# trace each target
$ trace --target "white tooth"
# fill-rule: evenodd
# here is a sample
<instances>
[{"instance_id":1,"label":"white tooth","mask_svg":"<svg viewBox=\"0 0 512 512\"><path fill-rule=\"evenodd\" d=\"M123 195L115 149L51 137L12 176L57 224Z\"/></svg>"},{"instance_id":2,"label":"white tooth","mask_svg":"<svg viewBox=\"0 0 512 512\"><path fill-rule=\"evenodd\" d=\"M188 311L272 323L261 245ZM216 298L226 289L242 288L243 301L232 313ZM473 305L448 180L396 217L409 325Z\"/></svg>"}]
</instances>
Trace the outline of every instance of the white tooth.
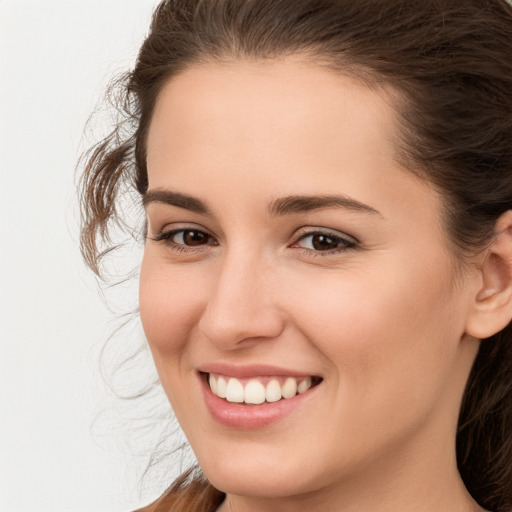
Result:
<instances>
[{"instance_id":1,"label":"white tooth","mask_svg":"<svg viewBox=\"0 0 512 512\"><path fill-rule=\"evenodd\" d=\"M288 377L290 378L287 378L283 386L282 387L282 396L287 399L289 399L295 396L297 391L297 382L295 378L294 378Z\"/></svg>"},{"instance_id":2,"label":"white tooth","mask_svg":"<svg viewBox=\"0 0 512 512\"><path fill-rule=\"evenodd\" d=\"M278 381L276 380L272 380L267 384L265 393L266 401L269 402L274 402L278 401L282 398L281 391L281 386L280 386Z\"/></svg>"},{"instance_id":3,"label":"white tooth","mask_svg":"<svg viewBox=\"0 0 512 512\"><path fill-rule=\"evenodd\" d=\"M312 379L309 377L307 377L307 378L301 381L298 385L298 386L297 390L299 394L304 392L308 390L311 387L312 383Z\"/></svg>"},{"instance_id":4,"label":"white tooth","mask_svg":"<svg viewBox=\"0 0 512 512\"><path fill-rule=\"evenodd\" d=\"M217 381L216 377L212 374L210 374L209 377L209 384L212 392L216 395L218 394L217 387Z\"/></svg>"},{"instance_id":5,"label":"white tooth","mask_svg":"<svg viewBox=\"0 0 512 512\"><path fill-rule=\"evenodd\" d=\"M224 398L226 397L226 393L227 383L225 379L221 376L218 376L216 380L217 389L216 392L217 396Z\"/></svg>"},{"instance_id":6,"label":"white tooth","mask_svg":"<svg viewBox=\"0 0 512 512\"><path fill-rule=\"evenodd\" d=\"M259 381L255 380L250 380L246 385L244 391L244 402L248 404L262 404L265 400L265 387Z\"/></svg>"},{"instance_id":7,"label":"white tooth","mask_svg":"<svg viewBox=\"0 0 512 512\"><path fill-rule=\"evenodd\" d=\"M226 392L226 397L225 397L228 402L241 403L244 401L244 390L243 386L239 380L235 378L230 378L227 385Z\"/></svg>"}]
</instances>

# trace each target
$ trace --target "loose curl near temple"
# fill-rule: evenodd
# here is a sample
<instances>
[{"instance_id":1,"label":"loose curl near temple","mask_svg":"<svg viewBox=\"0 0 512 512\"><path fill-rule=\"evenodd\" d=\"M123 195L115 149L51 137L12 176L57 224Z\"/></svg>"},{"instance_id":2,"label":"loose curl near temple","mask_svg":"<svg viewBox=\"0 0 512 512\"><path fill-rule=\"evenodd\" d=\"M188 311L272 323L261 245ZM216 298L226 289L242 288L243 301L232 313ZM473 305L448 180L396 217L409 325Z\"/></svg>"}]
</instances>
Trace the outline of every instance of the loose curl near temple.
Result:
<instances>
[{"instance_id":1,"label":"loose curl near temple","mask_svg":"<svg viewBox=\"0 0 512 512\"><path fill-rule=\"evenodd\" d=\"M465 0L461 3L447 0L165 0L156 8L148 37L141 48L134 70L117 83L116 92L121 119L116 129L85 156L82 183L82 249L86 262L99 276L101 258L113 247L109 237L111 227L123 219L118 203L121 191L128 187L143 195L147 188L146 141L149 123L160 91L167 81L189 67L205 62L231 63L246 59L277 59L291 55L303 57L305 61L355 78L369 86L390 90L399 118L399 144L401 163L433 185L444 197L446 227L455 257L463 264L468 255L483 249L493 237L495 222L501 214L512 208L512 7L504 0ZM470 493L483 507L496 512L512 511L512 330L510 325L501 332L483 342L467 386L460 415L457 443L458 468ZM183 500L184 478L175 487ZM205 483L205 496L212 496ZM200 495L195 487L196 503Z\"/></svg>"}]
</instances>

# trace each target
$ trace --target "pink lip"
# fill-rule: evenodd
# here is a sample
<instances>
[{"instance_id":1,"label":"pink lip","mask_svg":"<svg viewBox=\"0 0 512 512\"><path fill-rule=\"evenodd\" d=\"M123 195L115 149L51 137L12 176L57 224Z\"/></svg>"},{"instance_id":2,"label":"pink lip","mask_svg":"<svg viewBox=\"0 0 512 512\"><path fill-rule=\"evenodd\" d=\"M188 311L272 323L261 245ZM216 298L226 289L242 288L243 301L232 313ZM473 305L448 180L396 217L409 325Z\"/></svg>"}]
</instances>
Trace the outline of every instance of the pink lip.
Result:
<instances>
[{"instance_id":1,"label":"pink lip","mask_svg":"<svg viewBox=\"0 0 512 512\"><path fill-rule=\"evenodd\" d=\"M303 377L313 376L311 373L299 372L292 370L269 365L252 365L236 366L223 363L211 363L200 366L197 370L203 373L211 373L218 374L230 377L241 378L248 378L262 376L289 376L298 378Z\"/></svg>"},{"instance_id":2,"label":"pink lip","mask_svg":"<svg viewBox=\"0 0 512 512\"><path fill-rule=\"evenodd\" d=\"M198 373L206 405L213 419L223 426L238 429L258 429L280 421L308 402L319 386L314 386L305 392L290 399L282 399L276 402L254 405L231 403L213 394L204 376ZM309 374L285 373L281 369L273 368L273 373L269 373L268 367L253 367L249 370L238 368L237 378L270 375L306 376ZM208 372L234 376L233 371L226 371L226 369L215 366L215 370L212 369Z\"/></svg>"}]
</instances>

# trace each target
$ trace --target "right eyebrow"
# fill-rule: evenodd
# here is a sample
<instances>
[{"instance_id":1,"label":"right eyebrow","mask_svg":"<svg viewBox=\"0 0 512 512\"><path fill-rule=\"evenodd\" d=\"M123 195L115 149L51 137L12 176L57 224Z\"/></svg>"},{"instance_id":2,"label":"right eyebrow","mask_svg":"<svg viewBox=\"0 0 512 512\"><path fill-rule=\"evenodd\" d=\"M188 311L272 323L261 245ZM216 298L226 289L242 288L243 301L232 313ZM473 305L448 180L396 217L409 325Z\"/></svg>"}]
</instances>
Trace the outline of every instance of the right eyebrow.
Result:
<instances>
[{"instance_id":1,"label":"right eyebrow","mask_svg":"<svg viewBox=\"0 0 512 512\"><path fill-rule=\"evenodd\" d=\"M197 198L184 194L167 190L156 189L147 191L143 196L142 201L144 207L151 203L155 202L162 203L186 209L199 214L207 215L211 215L211 211L204 202Z\"/></svg>"}]
</instances>

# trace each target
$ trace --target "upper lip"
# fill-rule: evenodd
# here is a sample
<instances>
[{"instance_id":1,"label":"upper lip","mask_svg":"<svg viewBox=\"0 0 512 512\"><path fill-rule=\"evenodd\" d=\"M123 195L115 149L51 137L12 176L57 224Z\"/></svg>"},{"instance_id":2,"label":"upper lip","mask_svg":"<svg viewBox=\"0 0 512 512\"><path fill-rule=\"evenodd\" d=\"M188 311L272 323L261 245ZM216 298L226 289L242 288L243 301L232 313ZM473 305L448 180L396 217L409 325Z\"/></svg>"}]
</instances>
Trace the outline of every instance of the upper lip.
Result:
<instances>
[{"instance_id":1,"label":"upper lip","mask_svg":"<svg viewBox=\"0 0 512 512\"><path fill-rule=\"evenodd\" d=\"M230 377L241 378L248 378L262 376L279 376L302 377L310 377L316 375L309 372L305 372L269 365L260 364L244 365L233 365L220 362L208 363L197 368L198 371L204 373L212 373Z\"/></svg>"}]
</instances>

